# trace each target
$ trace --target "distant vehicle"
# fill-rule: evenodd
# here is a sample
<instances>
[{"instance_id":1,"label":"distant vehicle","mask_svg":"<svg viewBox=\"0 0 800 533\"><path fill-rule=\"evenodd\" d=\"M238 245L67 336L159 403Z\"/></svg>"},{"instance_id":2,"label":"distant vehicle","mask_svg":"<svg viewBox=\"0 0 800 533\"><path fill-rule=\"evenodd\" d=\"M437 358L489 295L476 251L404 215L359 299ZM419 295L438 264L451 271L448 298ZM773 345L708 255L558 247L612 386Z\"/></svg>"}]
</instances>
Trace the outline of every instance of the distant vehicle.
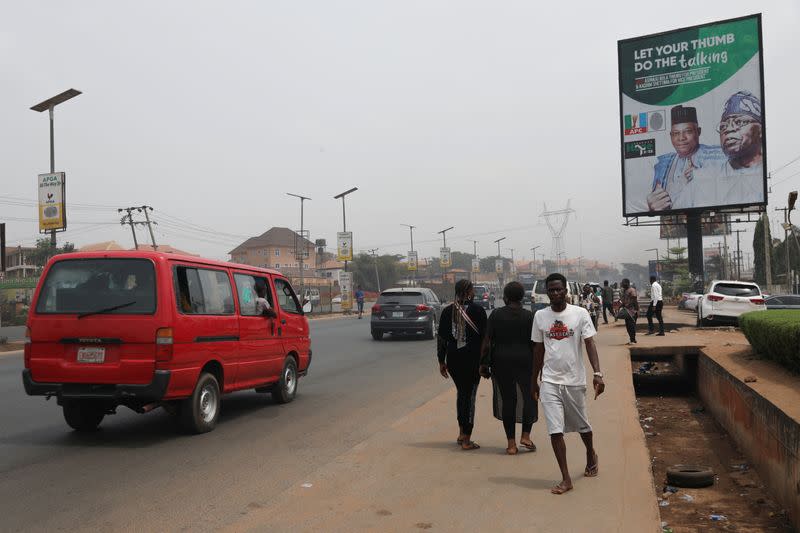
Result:
<instances>
[{"instance_id":1,"label":"distant vehicle","mask_svg":"<svg viewBox=\"0 0 800 533\"><path fill-rule=\"evenodd\" d=\"M800 295L774 295L765 298L765 304L768 310L779 309L800 309Z\"/></svg>"},{"instance_id":2,"label":"distant vehicle","mask_svg":"<svg viewBox=\"0 0 800 533\"><path fill-rule=\"evenodd\" d=\"M474 303L481 306L487 310L491 309L491 303L489 297L491 291L488 286L484 285L474 285Z\"/></svg>"},{"instance_id":3,"label":"distant vehicle","mask_svg":"<svg viewBox=\"0 0 800 533\"><path fill-rule=\"evenodd\" d=\"M71 252L49 260L39 281L27 321L22 380L27 394L57 398L67 424L77 431L94 431L105 417L122 405L142 414L160 406L176 417L184 428L197 434L213 430L223 407L221 394L246 389L270 393L279 404L294 400L299 376L305 375L311 362L309 324L289 280L275 270L167 253L138 251ZM273 312L265 313L257 298L262 288Z\"/></svg>"},{"instance_id":4,"label":"distant vehicle","mask_svg":"<svg viewBox=\"0 0 800 533\"><path fill-rule=\"evenodd\" d=\"M758 285L750 282L723 280L716 280L711 282L708 291L701 296L697 308L697 326L705 326L716 324L731 324L738 325L738 317L745 312L767 309L764 298Z\"/></svg>"},{"instance_id":5,"label":"distant vehicle","mask_svg":"<svg viewBox=\"0 0 800 533\"><path fill-rule=\"evenodd\" d=\"M532 305L532 290L528 289L524 291L524 294L522 302L523 307Z\"/></svg>"},{"instance_id":6,"label":"distant vehicle","mask_svg":"<svg viewBox=\"0 0 800 533\"><path fill-rule=\"evenodd\" d=\"M532 292L533 299L531 303L531 311L534 312L549 306L550 302L547 292L545 279L540 279L535 282ZM567 284L567 303L575 305L579 305L579 300L581 291L578 282L568 281Z\"/></svg>"},{"instance_id":7,"label":"distant vehicle","mask_svg":"<svg viewBox=\"0 0 800 533\"><path fill-rule=\"evenodd\" d=\"M683 309L690 310L694 311L697 310L699 300L703 295L700 293L693 292L691 293L684 293L686 298L682 298L683 304Z\"/></svg>"},{"instance_id":8,"label":"distant vehicle","mask_svg":"<svg viewBox=\"0 0 800 533\"><path fill-rule=\"evenodd\" d=\"M527 273L523 273L518 275L518 281L522 284L524 289L528 290L532 290L536 282L536 278L535 278L534 274Z\"/></svg>"},{"instance_id":9,"label":"distant vehicle","mask_svg":"<svg viewBox=\"0 0 800 533\"><path fill-rule=\"evenodd\" d=\"M341 304L341 296L336 296L331 299L331 303L334 304Z\"/></svg>"},{"instance_id":10,"label":"distant vehicle","mask_svg":"<svg viewBox=\"0 0 800 533\"><path fill-rule=\"evenodd\" d=\"M442 305L438 298L432 290L425 288L392 288L382 292L371 310L371 334L374 340L381 340L384 334L389 333L393 335L421 334L427 339L432 339L436 336L437 325L441 315Z\"/></svg>"}]
</instances>

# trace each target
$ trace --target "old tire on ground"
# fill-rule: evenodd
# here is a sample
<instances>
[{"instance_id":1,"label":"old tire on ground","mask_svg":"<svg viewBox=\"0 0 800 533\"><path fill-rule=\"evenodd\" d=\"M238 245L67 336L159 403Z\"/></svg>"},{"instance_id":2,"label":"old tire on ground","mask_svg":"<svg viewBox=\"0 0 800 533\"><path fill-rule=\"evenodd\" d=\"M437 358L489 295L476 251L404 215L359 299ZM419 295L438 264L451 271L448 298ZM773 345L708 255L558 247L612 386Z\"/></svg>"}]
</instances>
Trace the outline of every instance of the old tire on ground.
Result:
<instances>
[{"instance_id":1,"label":"old tire on ground","mask_svg":"<svg viewBox=\"0 0 800 533\"><path fill-rule=\"evenodd\" d=\"M383 332L379 331L372 331L371 334L373 339L376 340L381 340L383 337Z\"/></svg>"},{"instance_id":2,"label":"old tire on ground","mask_svg":"<svg viewBox=\"0 0 800 533\"><path fill-rule=\"evenodd\" d=\"M272 393L273 398L276 403L284 404L292 401L295 397L297 389L298 378L297 371L297 363L293 357L287 357L284 363L280 378Z\"/></svg>"},{"instance_id":3,"label":"old tire on ground","mask_svg":"<svg viewBox=\"0 0 800 533\"><path fill-rule=\"evenodd\" d=\"M435 338L437 327L436 321L435 317L432 317L429 324L428 328L425 333L425 339L431 340Z\"/></svg>"},{"instance_id":4,"label":"old tire on ground","mask_svg":"<svg viewBox=\"0 0 800 533\"><path fill-rule=\"evenodd\" d=\"M181 425L186 431L198 434L208 432L214 429L218 420L221 407L221 396L218 381L213 374L202 372L199 378L191 396L181 402L179 413Z\"/></svg>"},{"instance_id":5,"label":"old tire on ground","mask_svg":"<svg viewBox=\"0 0 800 533\"><path fill-rule=\"evenodd\" d=\"M70 400L63 403L63 413L66 423L75 430L81 432L86 432L95 431L104 417L106 411L104 406L90 400Z\"/></svg>"},{"instance_id":6,"label":"old tire on ground","mask_svg":"<svg viewBox=\"0 0 800 533\"><path fill-rule=\"evenodd\" d=\"M713 485L715 480L715 475L712 469L706 466L692 465L674 465L666 469L667 484L684 488L699 488Z\"/></svg>"}]
</instances>

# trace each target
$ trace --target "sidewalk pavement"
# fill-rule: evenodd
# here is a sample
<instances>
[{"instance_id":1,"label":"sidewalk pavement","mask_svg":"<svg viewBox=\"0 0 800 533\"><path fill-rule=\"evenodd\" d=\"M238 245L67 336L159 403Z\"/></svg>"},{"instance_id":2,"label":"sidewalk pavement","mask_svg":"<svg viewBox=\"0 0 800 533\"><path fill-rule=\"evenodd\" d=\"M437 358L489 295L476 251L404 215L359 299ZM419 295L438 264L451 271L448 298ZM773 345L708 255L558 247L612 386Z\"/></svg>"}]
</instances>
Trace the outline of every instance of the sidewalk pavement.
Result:
<instances>
[{"instance_id":1,"label":"sidewalk pavement","mask_svg":"<svg viewBox=\"0 0 800 533\"><path fill-rule=\"evenodd\" d=\"M506 441L501 422L492 417L490 382L481 381L473 439L483 446L479 451L463 451L456 445L455 394L454 388L419 407L309 476L305 483L290 489L271 502L252 507L236 522L226 529L230 531L432 531L653 532L661 530L647 448L638 422L624 325L601 325L597 340L607 388L599 399L588 396L589 414L599 461L599 477L584 479L585 450L577 434L567 435L568 459L575 489L558 497L548 491L560 478L541 412L532 434L538 452L521 451L517 456L505 455ZM587 380L591 384L591 368L587 363ZM431 361L431 371L436 373L436 365Z\"/></svg>"}]
</instances>

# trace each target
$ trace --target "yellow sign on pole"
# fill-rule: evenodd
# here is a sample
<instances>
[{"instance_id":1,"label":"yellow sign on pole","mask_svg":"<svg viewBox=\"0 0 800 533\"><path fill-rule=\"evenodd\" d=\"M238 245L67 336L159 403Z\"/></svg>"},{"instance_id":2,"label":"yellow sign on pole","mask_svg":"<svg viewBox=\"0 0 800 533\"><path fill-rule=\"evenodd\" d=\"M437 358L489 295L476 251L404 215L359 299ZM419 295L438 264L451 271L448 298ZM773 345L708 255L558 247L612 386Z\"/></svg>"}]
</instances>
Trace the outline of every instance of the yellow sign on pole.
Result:
<instances>
[{"instance_id":1,"label":"yellow sign on pole","mask_svg":"<svg viewBox=\"0 0 800 533\"><path fill-rule=\"evenodd\" d=\"M451 251L449 247L440 247L440 267L447 268L451 266L452 262Z\"/></svg>"},{"instance_id":2,"label":"yellow sign on pole","mask_svg":"<svg viewBox=\"0 0 800 533\"><path fill-rule=\"evenodd\" d=\"M352 232L337 232L337 261L353 261L353 237Z\"/></svg>"},{"instance_id":3,"label":"yellow sign on pole","mask_svg":"<svg viewBox=\"0 0 800 533\"><path fill-rule=\"evenodd\" d=\"M59 172L38 175L38 193L39 231L43 233L55 230L64 230L67 226L66 222L65 201L65 173Z\"/></svg>"},{"instance_id":4,"label":"yellow sign on pole","mask_svg":"<svg viewBox=\"0 0 800 533\"><path fill-rule=\"evenodd\" d=\"M341 304L341 310L351 310L353 306L352 293L352 274L349 272L340 272L339 277Z\"/></svg>"},{"instance_id":5,"label":"yellow sign on pole","mask_svg":"<svg viewBox=\"0 0 800 533\"><path fill-rule=\"evenodd\" d=\"M416 251L408 251L407 267L409 271L416 271L418 268L418 256Z\"/></svg>"}]
</instances>

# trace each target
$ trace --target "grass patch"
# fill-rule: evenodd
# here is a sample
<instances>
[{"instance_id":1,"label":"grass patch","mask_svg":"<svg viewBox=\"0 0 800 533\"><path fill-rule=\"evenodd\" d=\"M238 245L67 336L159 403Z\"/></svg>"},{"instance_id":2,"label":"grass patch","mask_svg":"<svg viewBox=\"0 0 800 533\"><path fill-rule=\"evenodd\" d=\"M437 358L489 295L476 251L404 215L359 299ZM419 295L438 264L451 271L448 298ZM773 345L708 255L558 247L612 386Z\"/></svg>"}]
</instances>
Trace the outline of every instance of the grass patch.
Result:
<instances>
[{"instance_id":1,"label":"grass patch","mask_svg":"<svg viewBox=\"0 0 800 533\"><path fill-rule=\"evenodd\" d=\"M739 325L751 345L759 355L775 361L795 373L800 373L800 310L769 310L767 311L757 311L744 314L739 318Z\"/></svg>"}]
</instances>

